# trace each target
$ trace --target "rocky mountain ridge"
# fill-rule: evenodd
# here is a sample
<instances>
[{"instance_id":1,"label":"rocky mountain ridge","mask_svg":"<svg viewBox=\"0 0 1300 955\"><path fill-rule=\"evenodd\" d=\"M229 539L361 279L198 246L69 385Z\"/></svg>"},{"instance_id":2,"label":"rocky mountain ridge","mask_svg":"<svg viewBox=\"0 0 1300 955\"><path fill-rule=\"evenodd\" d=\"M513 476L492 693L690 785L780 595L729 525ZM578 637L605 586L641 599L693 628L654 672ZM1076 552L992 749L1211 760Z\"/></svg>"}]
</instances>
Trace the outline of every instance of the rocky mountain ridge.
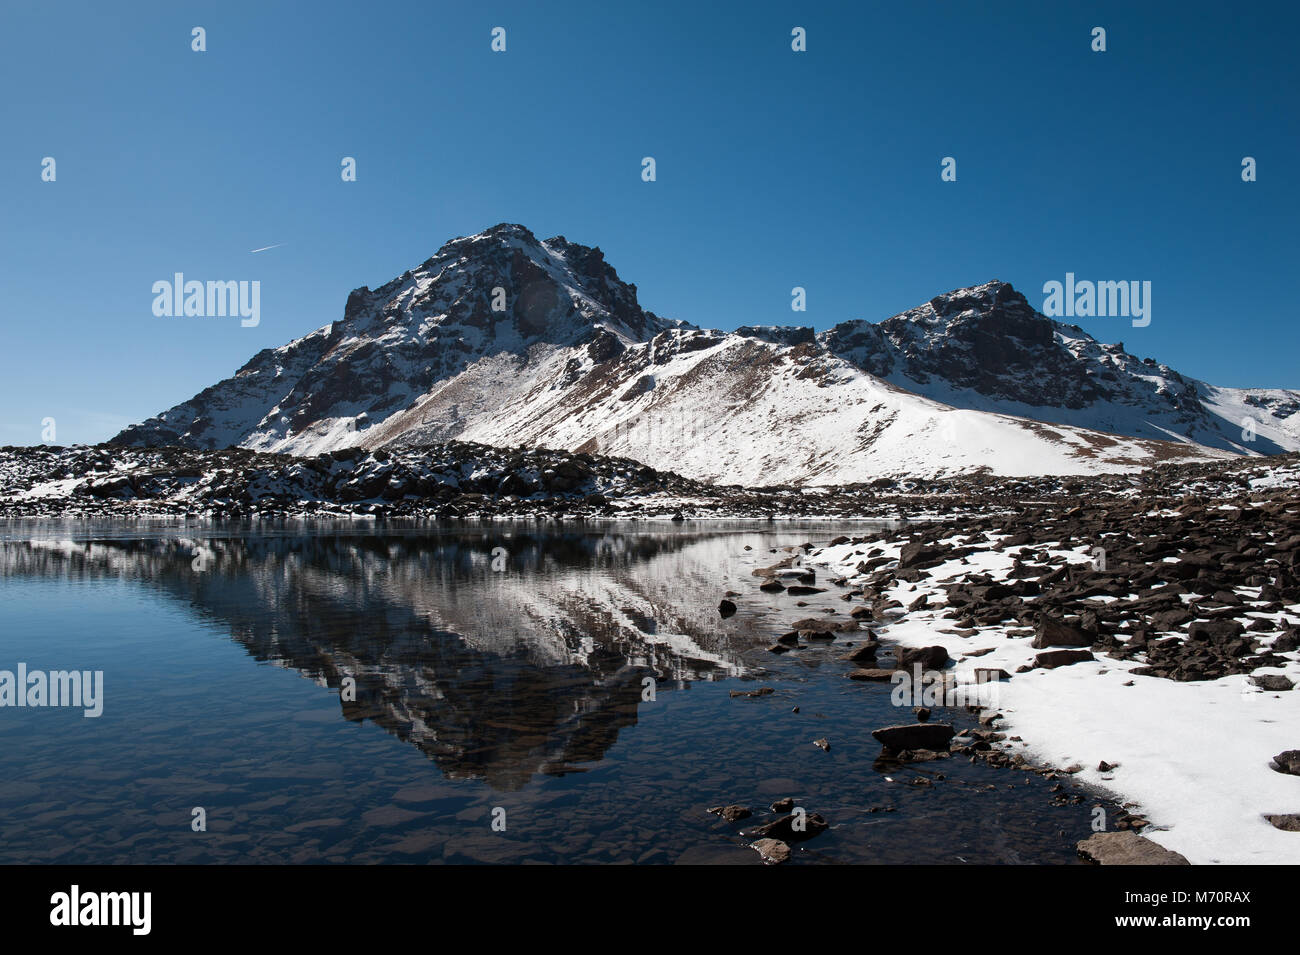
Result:
<instances>
[{"instance_id":1,"label":"rocky mountain ridge","mask_svg":"<svg viewBox=\"0 0 1300 955\"><path fill-rule=\"evenodd\" d=\"M1300 449L1300 391L1218 389L1038 314L1018 291L1000 281L948 293L878 324L856 319L816 334L811 328L746 326L728 333L662 318L638 304L636 286L621 280L600 250L557 237L540 241L523 225L501 224L474 236L451 240L423 264L377 289L358 288L349 295L342 318L280 348L261 351L231 377L113 438L115 445L245 448L308 455L341 448L419 445L457 440L500 446L524 445L628 457L699 480L750 485L854 483L887 476L969 473L1054 474L1136 470L1160 461ZM1250 416L1256 434L1247 442L1241 420Z\"/></svg>"}]
</instances>

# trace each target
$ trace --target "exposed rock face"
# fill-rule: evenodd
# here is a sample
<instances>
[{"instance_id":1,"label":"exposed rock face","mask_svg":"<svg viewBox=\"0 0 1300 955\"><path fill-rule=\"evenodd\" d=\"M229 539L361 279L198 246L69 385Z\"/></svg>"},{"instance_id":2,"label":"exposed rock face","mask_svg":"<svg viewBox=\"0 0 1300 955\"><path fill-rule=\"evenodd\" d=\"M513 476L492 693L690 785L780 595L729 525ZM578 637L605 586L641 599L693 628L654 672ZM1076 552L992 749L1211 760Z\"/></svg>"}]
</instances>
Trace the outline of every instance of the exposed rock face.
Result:
<instances>
[{"instance_id":1,"label":"exposed rock face","mask_svg":"<svg viewBox=\"0 0 1300 955\"><path fill-rule=\"evenodd\" d=\"M1078 843L1077 848L1080 855L1092 862L1103 865L1189 865L1188 860L1180 854L1167 849L1131 831L1096 833L1089 838Z\"/></svg>"},{"instance_id":2,"label":"exposed rock face","mask_svg":"<svg viewBox=\"0 0 1300 955\"><path fill-rule=\"evenodd\" d=\"M812 329L747 326L727 334L661 318L639 305L635 285L622 281L600 251L559 237L540 240L522 225L501 224L474 236L452 240L421 265L376 289L360 287L348 295L342 318L279 348L262 350L230 378L114 437L115 444L216 449L232 446L305 455L354 446L420 445L455 440L622 455L699 480L750 485L848 483L893 474L965 473L984 469L1006 474L1130 471L1165 459L1213 457L1207 447L1163 441L1175 433L1224 451L1300 449L1300 392L1217 390L1047 319L1005 282L956 290L878 324L848 322L817 335ZM1241 447L1241 418L1258 417L1258 439Z\"/></svg>"},{"instance_id":3,"label":"exposed rock face","mask_svg":"<svg viewBox=\"0 0 1300 955\"><path fill-rule=\"evenodd\" d=\"M1266 426L1265 443L1251 449L1266 453L1295 449L1300 393L1294 391L1223 389L1183 376L1169 366L1128 354L1122 343L1101 344L1081 329L1045 318L1011 285L996 280L980 286L956 290L874 325L859 320L840 324L820 337L826 347L864 370L917 393L961 407L1031 416L1045 422L1084 426L1137 437L1154 437L1164 429L1216 447L1242 449L1240 419L1248 414Z\"/></svg>"}]
</instances>

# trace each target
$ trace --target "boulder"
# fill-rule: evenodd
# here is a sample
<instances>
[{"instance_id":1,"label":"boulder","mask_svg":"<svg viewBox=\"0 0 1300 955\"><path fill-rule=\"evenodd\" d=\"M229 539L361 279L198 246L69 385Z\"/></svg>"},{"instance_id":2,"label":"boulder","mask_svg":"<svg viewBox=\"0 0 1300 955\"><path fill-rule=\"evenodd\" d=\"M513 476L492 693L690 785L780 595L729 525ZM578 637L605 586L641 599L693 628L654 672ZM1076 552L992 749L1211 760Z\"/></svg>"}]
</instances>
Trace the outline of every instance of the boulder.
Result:
<instances>
[{"instance_id":1,"label":"boulder","mask_svg":"<svg viewBox=\"0 0 1300 955\"><path fill-rule=\"evenodd\" d=\"M1188 627L1188 641L1205 640L1214 643L1219 643L1236 638L1244 632L1241 624L1231 618L1193 622Z\"/></svg>"},{"instance_id":2,"label":"boulder","mask_svg":"<svg viewBox=\"0 0 1300 955\"><path fill-rule=\"evenodd\" d=\"M1288 774L1300 776L1300 750L1289 750L1281 753L1273 758L1273 764L1277 767L1278 771Z\"/></svg>"},{"instance_id":3,"label":"boulder","mask_svg":"<svg viewBox=\"0 0 1300 955\"><path fill-rule=\"evenodd\" d=\"M1273 692L1281 692L1290 691L1295 685L1287 676L1279 674L1259 674L1251 677L1252 682L1263 690Z\"/></svg>"},{"instance_id":4,"label":"boulder","mask_svg":"<svg viewBox=\"0 0 1300 955\"><path fill-rule=\"evenodd\" d=\"M1044 615L1039 618L1034 639L1031 645L1034 649L1047 649L1053 647L1091 647L1097 636L1087 632L1076 626L1070 625L1059 619Z\"/></svg>"},{"instance_id":5,"label":"boulder","mask_svg":"<svg viewBox=\"0 0 1300 955\"><path fill-rule=\"evenodd\" d=\"M934 670L943 668L949 661L949 656L947 651L943 646L934 645L925 647L901 649L895 651L899 668L910 670L914 664L920 663L922 670Z\"/></svg>"},{"instance_id":6,"label":"boulder","mask_svg":"<svg viewBox=\"0 0 1300 955\"><path fill-rule=\"evenodd\" d=\"M785 842L772 838L763 838L752 843L751 847L758 851L765 864L773 865L787 862L791 855L791 849Z\"/></svg>"},{"instance_id":7,"label":"boulder","mask_svg":"<svg viewBox=\"0 0 1300 955\"><path fill-rule=\"evenodd\" d=\"M1092 862L1102 865L1189 865L1188 860L1180 854L1167 849L1150 840L1131 831L1120 831L1096 833L1086 840L1080 841L1076 847L1080 856Z\"/></svg>"},{"instance_id":8,"label":"boulder","mask_svg":"<svg viewBox=\"0 0 1300 955\"><path fill-rule=\"evenodd\" d=\"M875 662L877 654L878 644L874 642L869 641L854 649L842 658L847 662L870 664Z\"/></svg>"},{"instance_id":9,"label":"boulder","mask_svg":"<svg viewBox=\"0 0 1300 955\"><path fill-rule=\"evenodd\" d=\"M708 812L718 815L729 822L735 822L750 817L752 814L748 808L738 805L729 805L710 808Z\"/></svg>"},{"instance_id":10,"label":"boulder","mask_svg":"<svg viewBox=\"0 0 1300 955\"><path fill-rule=\"evenodd\" d=\"M941 560L947 552L943 546L921 541L904 544L900 552L899 567L904 568L924 565Z\"/></svg>"},{"instance_id":11,"label":"boulder","mask_svg":"<svg viewBox=\"0 0 1300 955\"><path fill-rule=\"evenodd\" d=\"M873 731L872 736L886 748L895 751L924 749L933 750L946 750L954 734L953 725L942 723L919 722L914 724L890 726Z\"/></svg>"},{"instance_id":12,"label":"boulder","mask_svg":"<svg viewBox=\"0 0 1300 955\"><path fill-rule=\"evenodd\" d=\"M1081 649L1061 649L1042 652L1036 655L1034 661L1035 666L1050 669L1096 659L1090 651Z\"/></svg>"}]
</instances>

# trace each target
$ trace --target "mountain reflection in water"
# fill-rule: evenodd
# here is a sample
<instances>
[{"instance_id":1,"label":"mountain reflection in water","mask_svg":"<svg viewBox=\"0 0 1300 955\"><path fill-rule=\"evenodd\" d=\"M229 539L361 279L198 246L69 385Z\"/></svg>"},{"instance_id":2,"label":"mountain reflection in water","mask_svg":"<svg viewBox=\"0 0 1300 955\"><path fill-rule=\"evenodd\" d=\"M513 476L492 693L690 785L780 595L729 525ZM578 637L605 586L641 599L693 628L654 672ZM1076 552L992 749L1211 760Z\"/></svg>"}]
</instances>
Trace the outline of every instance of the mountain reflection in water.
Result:
<instances>
[{"instance_id":1,"label":"mountain reflection in water","mask_svg":"<svg viewBox=\"0 0 1300 955\"><path fill-rule=\"evenodd\" d=\"M733 528L668 529L659 524L652 533L638 528L537 533L510 527L384 535L165 537L150 539L0 541L0 567L6 577L122 578L147 584L218 622L253 658L293 669L335 691L351 676L356 693L339 694L344 719L373 722L428 755L448 777L482 778L498 790L518 790L535 773L555 774L601 758L623 728L634 724L648 677L657 693L697 681L744 674L743 652L771 641L756 617L722 621L716 609L724 574L747 573L757 560L740 565L738 532L763 556L772 545L805 539L808 531L761 533Z\"/></svg>"},{"instance_id":2,"label":"mountain reflection in water","mask_svg":"<svg viewBox=\"0 0 1300 955\"><path fill-rule=\"evenodd\" d=\"M70 710L0 709L0 862L432 862L761 863L746 829L771 817L767 805L788 796L830 820L831 828L799 848L795 862L1075 862L1074 841L1089 834L1090 805L1052 806L1051 782L956 758L904 766L883 762L869 730L908 718L891 702L889 687L844 680L843 647L855 634L778 657L764 649L801 617L846 609L837 586L799 598L759 592L752 568L774 562L773 550L827 540L862 524L644 523L572 529L507 523L414 528L319 524L251 529L66 524L0 525L0 669L22 660L32 667L103 670L104 712L94 720ZM738 826L706 811L730 803L753 808L754 818ZM723 620L717 606L726 591L736 591L737 614ZM961 728L975 721L960 707L935 714ZM729 698L730 688L773 687L766 697ZM190 829L196 806L206 811L207 830Z\"/></svg>"}]
</instances>

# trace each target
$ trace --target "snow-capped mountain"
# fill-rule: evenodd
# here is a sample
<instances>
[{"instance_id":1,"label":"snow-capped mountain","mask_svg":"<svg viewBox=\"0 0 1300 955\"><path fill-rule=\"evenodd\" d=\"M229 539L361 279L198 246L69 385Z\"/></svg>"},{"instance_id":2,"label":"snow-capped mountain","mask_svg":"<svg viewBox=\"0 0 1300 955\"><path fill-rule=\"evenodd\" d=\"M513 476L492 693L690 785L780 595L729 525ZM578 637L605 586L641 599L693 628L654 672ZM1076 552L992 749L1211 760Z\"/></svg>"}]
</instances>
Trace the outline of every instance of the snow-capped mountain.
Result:
<instances>
[{"instance_id":1,"label":"snow-capped mountain","mask_svg":"<svg viewBox=\"0 0 1300 955\"><path fill-rule=\"evenodd\" d=\"M864 370L908 390L957 407L1008 414L1135 437L1192 442L1240 453L1273 453L1300 448L1300 390L1221 388L1187 377L1151 358L1137 359L1121 344L1101 344L1077 326L1047 320L1008 284L995 281L978 287L956 290L878 324L861 321L843 322L818 337L827 349ZM1244 418L1251 418L1255 439L1243 439Z\"/></svg>"},{"instance_id":2,"label":"snow-capped mountain","mask_svg":"<svg viewBox=\"0 0 1300 955\"><path fill-rule=\"evenodd\" d=\"M1047 474L1134 470L1164 460L1300 448L1300 392L1221 390L1040 315L1011 286L1000 282L954 291L878 324L853 320L816 335L810 328L744 327L728 334L660 317L638 305L635 286L621 281L600 251L557 237L540 241L524 226L504 224L445 244L431 259L378 289L360 288L350 293L342 318L280 348L261 351L233 376L112 439L117 444L247 448L305 454L351 446L407 445L455 439L504 446L528 445L626 456L697 479L750 485L850 483L886 476L947 474L985 469L997 474ZM1255 442L1242 441L1242 418L1255 420Z\"/></svg>"}]
</instances>

